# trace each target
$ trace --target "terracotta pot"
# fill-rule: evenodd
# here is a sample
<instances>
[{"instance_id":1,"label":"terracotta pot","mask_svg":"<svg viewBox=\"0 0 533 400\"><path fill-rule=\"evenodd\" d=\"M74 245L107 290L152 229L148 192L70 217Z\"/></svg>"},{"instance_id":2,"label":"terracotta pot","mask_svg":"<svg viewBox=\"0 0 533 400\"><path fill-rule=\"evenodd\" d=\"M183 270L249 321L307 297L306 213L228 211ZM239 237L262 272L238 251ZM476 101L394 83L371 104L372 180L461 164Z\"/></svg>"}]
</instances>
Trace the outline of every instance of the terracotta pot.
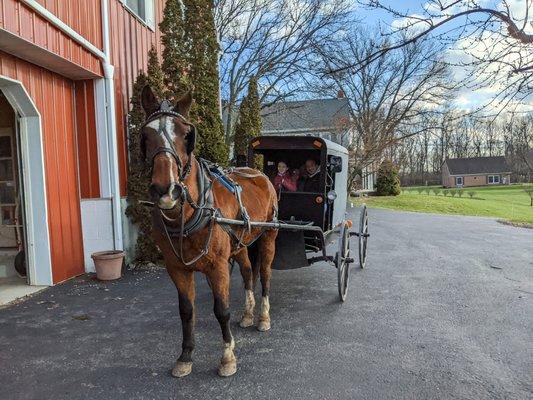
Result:
<instances>
[{"instance_id":1,"label":"terracotta pot","mask_svg":"<svg viewBox=\"0 0 533 400\"><path fill-rule=\"evenodd\" d=\"M105 251L93 253L91 256L94 261L96 272L97 278L100 280L112 280L121 278L122 267L124 256L124 251L119 251L111 250L109 251Z\"/></svg>"}]
</instances>

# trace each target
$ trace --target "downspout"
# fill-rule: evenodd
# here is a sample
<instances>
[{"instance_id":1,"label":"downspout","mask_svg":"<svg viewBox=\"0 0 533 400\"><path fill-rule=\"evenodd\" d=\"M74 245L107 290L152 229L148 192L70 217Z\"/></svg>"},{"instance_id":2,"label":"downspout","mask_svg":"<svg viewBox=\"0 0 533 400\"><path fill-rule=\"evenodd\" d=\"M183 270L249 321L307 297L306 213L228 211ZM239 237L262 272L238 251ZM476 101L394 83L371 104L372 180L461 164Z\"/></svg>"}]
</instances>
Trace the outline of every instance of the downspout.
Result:
<instances>
[{"instance_id":1,"label":"downspout","mask_svg":"<svg viewBox=\"0 0 533 400\"><path fill-rule=\"evenodd\" d=\"M110 62L109 25L108 0L101 0L102 36L103 34L103 52L98 48L44 7L35 0L21 0L21 2L33 10L33 11L101 60L104 74L106 121L106 130L108 138L108 146L107 150L110 168L109 175L111 185L112 210L114 245L116 250L123 250L122 217L120 199L120 185L118 169L118 150L116 128L114 80L113 82L114 67Z\"/></svg>"},{"instance_id":2,"label":"downspout","mask_svg":"<svg viewBox=\"0 0 533 400\"><path fill-rule=\"evenodd\" d=\"M110 165L110 179L112 194L112 212L113 224L114 244L115 250L123 250L122 215L121 209L118 152L116 125L115 95L113 74L114 76L114 67L110 62L109 23L108 0L101 0L102 25L103 37L103 50L105 57L102 61L104 73L106 106L106 112L108 140L108 149Z\"/></svg>"}]
</instances>

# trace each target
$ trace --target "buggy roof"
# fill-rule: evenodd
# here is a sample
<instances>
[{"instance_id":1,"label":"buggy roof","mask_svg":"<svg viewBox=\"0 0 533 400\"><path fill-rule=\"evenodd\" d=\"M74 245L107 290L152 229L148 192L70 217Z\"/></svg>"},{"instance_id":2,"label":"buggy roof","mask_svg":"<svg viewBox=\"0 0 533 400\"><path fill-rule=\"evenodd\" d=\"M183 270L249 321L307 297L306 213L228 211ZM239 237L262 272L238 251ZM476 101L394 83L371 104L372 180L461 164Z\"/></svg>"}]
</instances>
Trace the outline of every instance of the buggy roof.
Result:
<instances>
[{"instance_id":1,"label":"buggy roof","mask_svg":"<svg viewBox=\"0 0 533 400\"><path fill-rule=\"evenodd\" d=\"M308 149L321 150L325 149L328 154L333 153L348 155L348 150L339 144L323 138L314 136L293 135L289 136L285 135L281 136L260 136L252 139L250 145L254 151L267 150L306 150Z\"/></svg>"}]
</instances>

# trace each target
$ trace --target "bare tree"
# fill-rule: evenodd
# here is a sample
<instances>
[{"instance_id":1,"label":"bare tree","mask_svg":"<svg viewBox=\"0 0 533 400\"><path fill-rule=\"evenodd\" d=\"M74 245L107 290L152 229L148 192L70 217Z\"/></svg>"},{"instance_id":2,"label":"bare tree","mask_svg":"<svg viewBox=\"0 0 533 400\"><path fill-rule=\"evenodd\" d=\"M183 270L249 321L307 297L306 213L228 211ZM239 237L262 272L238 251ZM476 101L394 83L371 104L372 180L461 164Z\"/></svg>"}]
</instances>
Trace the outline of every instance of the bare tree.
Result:
<instances>
[{"instance_id":1,"label":"bare tree","mask_svg":"<svg viewBox=\"0 0 533 400\"><path fill-rule=\"evenodd\" d=\"M494 92L490 103L502 111L510 102L527 104L533 90L533 13L533 1L525 0L518 2L502 0L497 7L484 6L485 2L478 0L426 0L421 3L421 13L414 14L400 10L381 0L358 0L359 4L371 9L385 10L396 19L391 30L382 34L386 37L396 36L400 32L405 34L401 39L392 41L382 48L377 49L363 60L358 60L350 64L326 72L333 73L338 72L339 68L356 69L378 60L385 54L416 42L425 37L430 35L441 43L449 44L450 50L461 50L466 57L455 57L449 63L464 67L465 74L462 83L471 89L488 88Z\"/></svg>"},{"instance_id":2,"label":"bare tree","mask_svg":"<svg viewBox=\"0 0 533 400\"><path fill-rule=\"evenodd\" d=\"M386 150L404 140L424 132L431 126L427 121L438 109L439 105L449 99L450 87L446 66L438 60L439 49L427 41L420 41L384 54L373 63L358 64L362 66L355 70L345 67L353 62L361 63L378 49L388 45L387 39L372 39L377 36L357 30L346 32L343 42L333 48L326 46L325 53L321 53L322 68L339 71L319 80L321 93L342 90L350 101L352 110L350 157L351 161L350 182L366 167L381 160Z\"/></svg>"},{"instance_id":3,"label":"bare tree","mask_svg":"<svg viewBox=\"0 0 533 400\"><path fill-rule=\"evenodd\" d=\"M235 115L233 111L243 96L250 77L258 77L261 104L268 105L301 92L303 81L299 77L308 70L308 55L313 49L313 43L324 43L334 41L336 32L346 25L349 8L349 0L335 0L329 1L315 0L215 0L215 18L220 46L220 77L224 102L223 107L226 115L225 126L226 135L231 136L235 123Z\"/></svg>"}]
</instances>

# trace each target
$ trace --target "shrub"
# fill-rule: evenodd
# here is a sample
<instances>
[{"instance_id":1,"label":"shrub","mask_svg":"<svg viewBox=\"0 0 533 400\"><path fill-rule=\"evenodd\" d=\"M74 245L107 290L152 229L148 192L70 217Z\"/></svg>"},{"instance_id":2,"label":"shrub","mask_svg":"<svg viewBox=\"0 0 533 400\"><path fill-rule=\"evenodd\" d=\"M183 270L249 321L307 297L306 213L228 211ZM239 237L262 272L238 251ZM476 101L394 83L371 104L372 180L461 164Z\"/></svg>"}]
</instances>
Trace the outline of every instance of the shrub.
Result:
<instances>
[{"instance_id":1,"label":"shrub","mask_svg":"<svg viewBox=\"0 0 533 400\"><path fill-rule=\"evenodd\" d=\"M398 176L398 172L396 168L393 163L389 160L384 160L381 164L378 170L378 175L376 183L377 193L380 196L389 196L391 195L395 196L399 195L401 191L400 184L400 180Z\"/></svg>"},{"instance_id":2,"label":"shrub","mask_svg":"<svg viewBox=\"0 0 533 400\"><path fill-rule=\"evenodd\" d=\"M470 191L467 193L471 199L473 198L476 193L475 191Z\"/></svg>"},{"instance_id":3,"label":"shrub","mask_svg":"<svg viewBox=\"0 0 533 400\"><path fill-rule=\"evenodd\" d=\"M427 195L430 195L431 191L431 189L429 188L425 188L424 190Z\"/></svg>"},{"instance_id":4,"label":"shrub","mask_svg":"<svg viewBox=\"0 0 533 400\"><path fill-rule=\"evenodd\" d=\"M139 234L136 242L134 260L134 264L158 263L161 258L161 254L154 242L152 236L152 221L150 209L140 203L141 200L149 200L149 189L151 177L142 157L140 144L141 140L140 126L144 123L145 115L141 105L140 94L144 86L148 84L160 99L164 91L163 76L155 48L152 48L149 53L148 70L148 75L141 71L135 81L132 90L131 103L131 110L128 115L128 137L129 157L127 189L127 203L126 214L134 225L139 228Z\"/></svg>"},{"instance_id":5,"label":"shrub","mask_svg":"<svg viewBox=\"0 0 533 400\"><path fill-rule=\"evenodd\" d=\"M441 189L437 188L434 188L433 191L433 192L437 197L440 193L441 191Z\"/></svg>"},{"instance_id":6,"label":"shrub","mask_svg":"<svg viewBox=\"0 0 533 400\"><path fill-rule=\"evenodd\" d=\"M464 192L464 189L459 189L458 188L457 193L459 196L459 197L463 197L462 196Z\"/></svg>"},{"instance_id":7,"label":"shrub","mask_svg":"<svg viewBox=\"0 0 533 400\"><path fill-rule=\"evenodd\" d=\"M449 190L443 190L443 196L446 197L447 197L448 193L449 195Z\"/></svg>"},{"instance_id":8,"label":"shrub","mask_svg":"<svg viewBox=\"0 0 533 400\"><path fill-rule=\"evenodd\" d=\"M455 197L456 193L457 195L457 190L455 189L451 189L450 192L451 196L454 197Z\"/></svg>"},{"instance_id":9,"label":"shrub","mask_svg":"<svg viewBox=\"0 0 533 400\"><path fill-rule=\"evenodd\" d=\"M420 194L424 191L424 188L420 187L416 189L419 195Z\"/></svg>"}]
</instances>

